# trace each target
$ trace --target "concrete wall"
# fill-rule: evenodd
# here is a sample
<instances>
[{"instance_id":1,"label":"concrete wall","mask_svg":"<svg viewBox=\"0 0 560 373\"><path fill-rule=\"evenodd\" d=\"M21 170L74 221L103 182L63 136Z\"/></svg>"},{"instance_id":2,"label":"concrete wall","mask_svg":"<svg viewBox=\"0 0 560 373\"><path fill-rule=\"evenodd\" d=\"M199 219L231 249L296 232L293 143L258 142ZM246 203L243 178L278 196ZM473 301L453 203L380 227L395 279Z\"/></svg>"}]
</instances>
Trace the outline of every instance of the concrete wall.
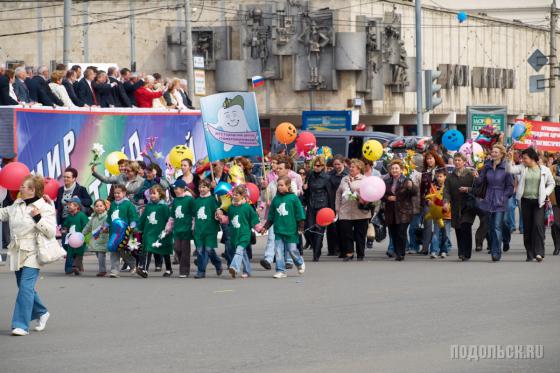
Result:
<instances>
[{"instance_id":1,"label":"concrete wall","mask_svg":"<svg viewBox=\"0 0 560 373\"><path fill-rule=\"evenodd\" d=\"M544 29L481 17L472 16L462 26L458 23L455 13L426 7L423 13L423 27L424 69L435 69L440 63L515 69L515 90L483 89L466 87L443 90L443 104L436 108L435 114L464 113L466 105L481 104L507 105L511 114L524 113L528 115L545 115L548 111L547 93L529 94L527 78L535 73L525 61L535 48L548 53L548 32ZM21 1L17 3L0 3L0 34L10 34L37 30L37 7L41 5L42 29L54 29L46 32L0 38L0 61L20 59L31 65L62 59L62 3L42 3ZM183 19L184 9L174 9L179 1L141 1L134 1L136 17L136 53L137 69L147 73L160 72L167 76L184 76L183 72L165 71L165 56L166 50L165 27L174 26ZM89 62L115 62L121 66L130 66L130 34L129 1L92 1L89 6L89 22L95 23L88 26L89 44ZM336 31L356 31L356 15L380 16L396 7L396 11L402 15L403 35L408 56L415 56L414 4L409 2L367 2L356 0L311 0L310 9L329 7L336 10ZM291 57L283 57L284 80L269 82L268 89L259 89L257 93L259 109L265 116L296 115L310 107L310 94L306 92L296 93L292 90ZM233 59L239 58L239 20L236 10L239 3L255 4L260 1L206 1L203 10L201 1L192 1L197 10L194 14L195 26L207 26L220 25L221 3L226 5L225 15L228 25L233 26ZM355 91L357 77L354 72L338 72L339 91L333 92L314 92L313 97L315 109L346 109L346 100L358 96ZM410 119L415 111L415 93L393 94L386 88L385 101L377 101L362 108L362 115L393 116L397 112ZM87 28L78 26L72 28L72 41L71 60L83 62L83 34ZM73 24L84 23L82 3L73 5L74 13ZM213 71L206 74L207 94L214 91ZM43 44L43 55L37 55L39 39ZM540 73L548 74L547 66ZM108 19L115 19L109 22L99 22Z\"/></svg>"}]
</instances>

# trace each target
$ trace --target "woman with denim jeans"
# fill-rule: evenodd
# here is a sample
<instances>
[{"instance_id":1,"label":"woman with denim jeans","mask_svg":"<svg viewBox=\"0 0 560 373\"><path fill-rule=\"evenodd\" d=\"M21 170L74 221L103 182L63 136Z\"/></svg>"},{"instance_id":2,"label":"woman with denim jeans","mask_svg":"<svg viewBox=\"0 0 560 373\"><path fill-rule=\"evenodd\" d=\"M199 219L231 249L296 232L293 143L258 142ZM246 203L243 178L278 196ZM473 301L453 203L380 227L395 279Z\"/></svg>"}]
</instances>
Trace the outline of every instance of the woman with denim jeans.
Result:
<instances>
[{"instance_id":1,"label":"woman with denim jeans","mask_svg":"<svg viewBox=\"0 0 560 373\"><path fill-rule=\"evenodd\" d=\"M485 195L479 203L479 208L486 213L489 224L490 240L490 245L492 260L495 262L501 259L502 252L503 230L506 211L508 207L508 201L514 190L513 178L511 174L506 173L506 164L504 160L506 153L506 149L502 144L497 144L492 147L491 154L491 160L485 162L484 166L476 182L479 187L486 189Z\"/></svg>"},{"instance_id":2,"label":"woman with denim jeans","mask_svg":"<svg viewBox=\"0 0 560 373\"><path fill-rule=\"evenodd\" d=\"M11 241L8 247L9 265L11 270L15 272L17 284L19 289L16 300L12 322L12 335L23 336L29 334L29 325L31 320L37 320L38 324L34 330L43 331L50 315L47 309L42 303L35 289L36 284L39 274L40 264L37 257L39 246L39 235L48 240L55 238L56 226L56 214L54 206L43 200L44 182L42 177L30 175L25 179L20 188L21 197L16 200L13 205L0 209L0 221L9 222L11 237Z\"/></svg>"}]
</instances>

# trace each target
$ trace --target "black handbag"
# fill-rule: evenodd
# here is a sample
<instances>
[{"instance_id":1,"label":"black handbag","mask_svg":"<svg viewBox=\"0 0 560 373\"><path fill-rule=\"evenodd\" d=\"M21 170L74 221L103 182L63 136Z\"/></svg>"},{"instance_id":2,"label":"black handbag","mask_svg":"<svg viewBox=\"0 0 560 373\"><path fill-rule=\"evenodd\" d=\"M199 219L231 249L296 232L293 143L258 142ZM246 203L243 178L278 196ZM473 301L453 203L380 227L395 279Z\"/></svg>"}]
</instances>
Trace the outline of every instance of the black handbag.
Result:
<instances>
[{"instance_id":1,"label":"black handbag","mask_svg":"<svg viewBox=\"0 0 560 373\"><path fill-rule=\"evenodd\" d=\"M372 224L375 230L375 241L377 242L381 242L386 238L387 234L387 228L384 220L384 216L383 212L379 212L371 221Z\"/></svg>"}]
</instances>

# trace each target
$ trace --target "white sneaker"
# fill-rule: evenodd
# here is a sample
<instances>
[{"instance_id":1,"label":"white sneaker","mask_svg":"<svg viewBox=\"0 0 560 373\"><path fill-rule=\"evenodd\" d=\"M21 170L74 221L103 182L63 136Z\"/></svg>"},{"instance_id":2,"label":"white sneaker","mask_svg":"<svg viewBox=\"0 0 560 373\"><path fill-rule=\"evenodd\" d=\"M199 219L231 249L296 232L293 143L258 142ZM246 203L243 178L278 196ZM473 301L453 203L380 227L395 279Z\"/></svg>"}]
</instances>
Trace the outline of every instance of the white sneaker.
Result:
<instances>
[{"instance_id":1,"label":"white sneaker","mask_svg":"<svg viewBox=\"0 0 560 373\"><path fill-rule=\"evenodd\" d=\"M443 259L447 257L447 254L444 252L443 251L440 255L441 256L439 257Z\"/></svg>"},{"instance_id":2,"label":"white sneaker","mask_svg":"<svg viewBox=\"0 0 560 373\"><path fill-rule=\"evenodd\" d=\"M112 273L108 276L111 278L119 278L120 276L116 273Z\"/></svg>"},{"instance_id":3,"label":"white sneaker","mask_svg":"<svg viewBox=\"0 0 560 373\"><path fill-rule=\"evenodd\" d=\"M433 259L437 257L437 254L434 252L433 251L430 255L430 258Z\"/></svg>"},{"instance_id":4,"label":"white sneaker","mask_svg":"<svg viewBox=\"0 0 560 373\"><path fill-rule=\"evenodd\" d=\"M12 330L12 335L15 336L25 336L29 334L28 332L20 328L16 328Z\"/></svg>"},{"instance_id":5,"label":"white sneaker","mask_svg":"<svg viewBox=\"0 0 560 373\"><path fill-rule=\"evenodd\" d=\"M536 255L536 259L539 263L540 262L543 260L543 257L540 255Z\"/></svg>"},{"instance_id":6,"label":"white sneaker","mask_svg":"<svg viewBox=\"0 0 560 373\"><path fill-rule=\"evenodd\" d=\"M285 278L288 276L283 272L278 272L273 275L273 278L278 279Z\"/></svg>"},{"instance_id":7,"label":"white sneaker","mask_svg":"<svg viewBox=\"0 0 560 373\"><path fill-rule=\"evenodd\" d=\"M35 328L36 331L42 331L45 329L46 325L47 322L50 316L50 314L51 313L47 312L46 313L40 316L38 320L37 318L38 324Z\"/></svg>"},{"instance_id":8,"label":"white sneaker","mask_svg":"<svg viewBox=\"0 0 560 373\"><path fill-rule=\"evenodd\" d=\"M300 274L300 275L305 273L305 263L302 263L302 265L298 267L298 274Z\"/></svg>"}]
</instances>

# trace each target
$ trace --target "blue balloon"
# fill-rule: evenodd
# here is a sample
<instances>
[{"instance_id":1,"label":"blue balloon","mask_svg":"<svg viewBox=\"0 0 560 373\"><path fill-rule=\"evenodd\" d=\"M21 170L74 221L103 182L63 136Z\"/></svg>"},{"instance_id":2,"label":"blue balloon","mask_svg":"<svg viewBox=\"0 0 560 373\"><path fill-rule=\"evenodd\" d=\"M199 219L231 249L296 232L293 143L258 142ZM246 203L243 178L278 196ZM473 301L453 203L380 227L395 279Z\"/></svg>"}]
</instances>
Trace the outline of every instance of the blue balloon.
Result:
<instances>
[{"instance_id":1,"label":"blue balloon","mask_svg":"<svg viewBox=\"0 0 560 373\"><path fill-rule=\"evenodd\" d=\"M460 24L461 23L462 23L468 19L468 16L466 12L462 11L461 11L457 14L457 18Z\"/></svg>"},{"instance_id":2,"label":"blue balloon","mask_svg":"<svg viewBox=\"0 0 560 373\"><path fill-rule=\"evenodd\" d=\"M127 233L128 224L124 220L120 219L114 219L111 224L111 235L109 238L107 245L107 250L110 252L117 252L120 244L125 240Z\"/></svg>"},{"instance_id":3,"label":"blue balloon","mask_svg":"<svg viewBox=\"0 0 560 373\"><path fill-rule=\"evenodd\" d=\"M455 129L447 130L444 134L442 138L442 143L445 148L452 151L457 151L463 145L465 141L464 136L461 132Z\"/></svg>"},{"instance_id":4,"label":"blue balloon","mask_svg":"<svg viewBox=\"0 0 560 373\"><path fill-rule=\"evenodd\" d=\"M223 181L220 181L214 190L215 195L220 196L226 195L227 194L231 191L233 187L228 183Z\"/></svg>"},{"instance_id":5,"label":"blue balloon","mask_svg":"<svg viewBox=\"0 0 560 373\"><path fill-rule=\"evenodd\" d=\"M520 122L516 122L512 130L512 137L515 141L519 141L520 138L524 135L526 131L526 127L524 123Z\"/></svg>"}]
</instances>

